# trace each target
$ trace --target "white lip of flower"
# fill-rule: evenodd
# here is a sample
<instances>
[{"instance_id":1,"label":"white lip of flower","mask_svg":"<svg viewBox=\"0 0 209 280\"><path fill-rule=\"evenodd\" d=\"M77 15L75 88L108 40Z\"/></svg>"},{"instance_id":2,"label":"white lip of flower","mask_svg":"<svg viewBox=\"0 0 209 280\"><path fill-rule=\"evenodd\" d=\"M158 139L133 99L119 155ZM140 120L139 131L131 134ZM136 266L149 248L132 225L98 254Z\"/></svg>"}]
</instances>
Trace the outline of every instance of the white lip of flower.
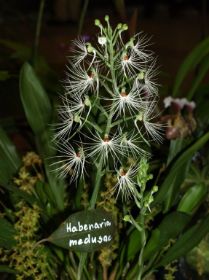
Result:
<instances>
[{"instance_id":1,"label":"white lip of flower","mask_svg":"<svg viewBox=\"0 0 209 280\"><path fill-rule=\"evenodd\" d=\"M142 141L140 139L137 133L133 132L131 134L125 135L122 138L121 144L124 148L128 155L133 157L136 159L140 159L138 158L144 156L148 157L149 155L150 154L139 146Z\"/></svg>"},{"instance_id":2,"label":"white lip of flower","mask_svg":"<svg viewBox=\"0 0 209 280\"><path fill-rule=\"evenodd\" d=\"M83 176L85 169L85 155L82 147L79 148L78 152L76 152L74 148L69 144L65 143L59 144L58 151L62 154L56 158L59 159L50 165L55 167L54 172L55 170L59 177L65 177L69 175L71 175L70 182L74 181L79 178L77 177Z\"/></svg>"},{"instance_id":3,"label":"white lip of flower","mask_svg":"<svg viewBox=\"0 0 209 280\"><path fill-rule=\"evenodd\" d=\"M73 95L73 98L67 99L69 98L64 97L63 100L63 106L60 106L60 111L65 112L71 112L72 114L76 113L77 114L82 113L82 112L85 108L85 104L82 99L81 96L77 95Z\"/></svg>"},{"instance_id":4,"label":"white lip of flower","mask_svg":"<svg viewBox=\"0 0 209 280\"><path fill-rule=\"evenodd\" d=\"M112 105L108 106L110 111L114 109L116 116L117 117L122 115L126 115L126 111L127 111L131 114L136 114L136 112L140 107L140 101L135 92L131 91L128 93L124 90L122 90L121 93L118 94L113 97L113 98L107 100L111 100L113 105ZM113 108L111 107L113 106Z\"/></svg>"},{"instance_id":5,"label":"white lip of flower","mask_svg":"<svg viewBox=\"0 0 209 280\"><path fill-rule=\"evenodd\" d=\"M162 143L163 139L162 133L163 135L163 130L164 126L163 125L159 123L155 123L154 120L159 116L159 112L156 111L156 101L154 100L149 103L146 104L144 108L136 118L135 122L135 126L140 134L141 134L141 131L138 125L138 122L142 122L143 123L147 133L151 136L152 139L156 142Z\"/></svg>"},{"instance_id":6,"label":"white lip of flower","mask_svg":"<svg viewBox=\"0 0 209 280\"><path fill-rule=\"evenodd\" d=\"M61 99L63 99L63 105L58 107L58 113L61 120L61 122L60 123L55 125L55 129L56 131L53 140L55 141L61 139L65 139L69 137L73 124L73 122L76 122L82 125L80 117L85 108L85 101L83 102L81 97L77 95L73 95L73 99L70 100L65 97Z\"/></svg>"},{"instance_id":7,"label":"white lip of flower","mask_svg":"<svg viewBox=\"0 0 209 280\"><path fill-rule=\"evenodd\" d=\"M133 41L136 40L136 42L134 45L134 41L131 47L134 52L140 57L140 59L146 62L151 60L152 58L152 52L147 53L147 52L143 51L150 45L150 40L151 38L141 32L140 33L135 35L133 39Z\"/></svg>"},{"instance_id":8,"label":"white lip of flower","mask_svg":"<svg viewBox=\"0 0 209 280\"><path fill-rule=\"evenodd\" d=\"M121 141L121 137L119 134L115 134L112 136L105 135L104 138L100 138L102 137L97 133L94 135L92 135L92 138L85 136L91 140L91 143L85 143L87 144L85 149L86 153L91 158L95 161L99 160L98 159L102 161L102 165L107 163L109 158L112 157L113 161L121 161L119 160L119 156L121 153L121 144L120 146Z\"/></svg>"},{"instance_id":9,"label":"white lip of flower","mask_svg":"<svg viewBox=\"0 0 209 280\"><path fill-rule=\"evenodd\" d=\"M86 43L80 38L78 39L73 41L73 46L74 46L73 50L73 54L70 57L72 60L75 66L79 64L84 61L88 56L89 59L89 67L91 67L94 62L96 57L96 53L94 49L91 45L90 43Z\"/></svg>"},{"instance_id":10,"label":"white lip of flower","mask_svg":"<svg viewBox=\"0 0 209 280\"><path fill-rule=\"evenodd\" d=\"M85 59L88 54L86 43L80 38L73 41L73 47L74 45L73 51L74 55L71 57L73 61L75 64L75 65L80 63Z\"/></svg>"},{"instance_id":11,"label":"white lip of flower","mask_svg":"<svg viewBox=\"0 0 209 280\"><path fill-rule=\"evenodd\" d=\"M102 36L104 37L98 37L98 43L103 46L104 44L105 46L107 41L106 37Z\"/></svg>"},{"instance_id":12,"label":"white lip of flower","mask_svg":"<svg viewBox=\"0 0 209 280\"><path fill-rule=\"evenodd\" d=\"M123 73L126 77L129 77L134 75L142 69L142 62L137 54L132 51L125 51L127 52L123 52L121 56L120 61L121 62L117 63L119 68L123 67L121 69Z\"/></svg>"},{"instance_id":13,"label":"white lip of flower","mask_svg":"<svg viewBox=\"0 0 209 280\"><path fill-rule=\"evenodd\" d=\"M59 110L59 117L61 120L59 123L55 124L53 129L55 130L55 133L52 140L55 141L55 142L60 140L61 139L65 139L69 136L73 125L74 117L71 111L69 110L61 110L63 109Z\"/></svg>"},{"instance_id":14,"label":"white lip of flower","mask_svg":"<svg viewBox=\"0 0 209 280\"><path fill-rule=\"evenodd\" d=\"M140 89L134 86L133 87L129 92L126 92L125 88L121 90L121 92L116 95L115 94L113 98L105 99L111 101L112 101L112 105L107 106L109 110L110 110L114 109L116 118L122 115L126 115L127 111L130 115L136 115L136 113L139 109L144 107L144 103L146 103L146 100L143 100L140 96Z\"/></svg>"},{"instance_id":15,"label":"white lip of flower","mask_svg":"<svg viewBox=\"0 0 209 280\"><path fill-rule=\"evenodd\" d=\"M136 86L138 86L142 88L150 94L152 94L157 95L158 91L157 86L159 85L155 82L155 78L158 72L158 70L159 69L155 68L155 61L153 61L148 67L145 71L145 69L143 69L139 72L138 76L135 81ZM142 77L142 71L143 73L143 79L141 79Z\"/></svg>"},{"instance_id":16,"label":"white lip of flower","mask_svg":"<svg viewBox=\"0 0 209 280\"><path fill-rule=\"evenodd\" d=\"M96 94L98 94L99 86L99 80L97 72L98 71L97 66L95 69L87 70L82 68L80 64L76 66L72 66L72 68L69 68L69 76L67 81L66 82L67 85L65 86L66 88L67 94L76 94L80 96L81 96L89 91L96 92Z\"/></svg>"},{"instance_id":17,"label":"white lip of flower","mask_svg":"<svg viewBox=\"0 0 209 280\"><path fill-rule=\"evenodd\" d=\"M135 186L134 177L136 176L138 169L138 167L136 166L130 166L128 170L126 170L122 167L117 173L117 177L118 181L116 185L114 186L114 190L117 191L117 198L120 193L121 193L123 198L125 198L125 200L129 199L130 197L134 197L135 193Z\"/></svg>"}]
</instances>

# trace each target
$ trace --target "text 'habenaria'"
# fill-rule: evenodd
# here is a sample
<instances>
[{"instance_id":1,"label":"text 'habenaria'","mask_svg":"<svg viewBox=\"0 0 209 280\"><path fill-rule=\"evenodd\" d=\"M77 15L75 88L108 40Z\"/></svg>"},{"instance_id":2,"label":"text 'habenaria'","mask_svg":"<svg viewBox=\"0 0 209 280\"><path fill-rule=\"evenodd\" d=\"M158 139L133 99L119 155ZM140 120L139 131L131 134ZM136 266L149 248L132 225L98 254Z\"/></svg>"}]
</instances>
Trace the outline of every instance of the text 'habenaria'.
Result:
<instances>
[{"instance_id":1,"label":"text 'habenaria'","mask_svg":"<svg viewBox=\"0 0 209 280\"><path fill-rule=\"evenodd\" d=\"M73 225L70 221L70 223L66 223L66 229L67 233L70 232L70 233L88 231L100 229L104 228L109 227L112 225L111 222L105 219L104 218L102 222L98 222L87 224L82 224L79 220L77 223L73 223Z\"/></svg>"}]
</instances>

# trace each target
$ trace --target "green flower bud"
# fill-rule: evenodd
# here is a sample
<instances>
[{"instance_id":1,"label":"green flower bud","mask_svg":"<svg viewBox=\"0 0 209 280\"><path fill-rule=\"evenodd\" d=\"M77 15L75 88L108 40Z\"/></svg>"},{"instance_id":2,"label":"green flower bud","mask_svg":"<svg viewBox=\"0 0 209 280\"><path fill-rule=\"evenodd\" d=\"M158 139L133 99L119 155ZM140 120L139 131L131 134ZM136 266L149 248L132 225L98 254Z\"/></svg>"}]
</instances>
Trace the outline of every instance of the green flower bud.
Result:
<instances>
[{"instance_id":1,"label":"green flower bud","mask_svg":"<svg viewBox=\"0 0 209 280\"><path fill-rule=\"evenodd\" d=\"M91 107L91 102L88 96L86 96L84 102L84 103L87 107Z\"/></svg>"},{"instance_id":2,"label":"green flower bud","mask_svg":"<svg viewBox=\"0 0 209 280\"><path fill-rule=\"evenodd\" d=\"M155 185L152 190L153 192L154 193L158 191L158 186Z\"/></svg>"},{"instance_id":3,"label":"green flower bud","mask_svg":"<svg viewBox=\"0 0 209 280\"><path fill-rule=\"evenodd\" d=\"M127 24L123 24L122 29L122 30L126 31L124 30L128 30L128 25Z\"/></svg>"},{"instance_id":4,"label":"green flower bud","mask_svg":"<svg viewBox=\"0 0 209 280\"><path fill-rule=\"evenodd\" d=\"M139 80L144 80L145 76L145 72L143 71L142 71L137 75L139 76L137 76Z\"/></svg>"},{"instance_id":5,"label":"green flower bud","mask_svg":"<svg viewBox=\"0 0 209 280\"><path fill-rule=\"evenodd\" d=\"M91 44L88 44L87 49L88 53L92 53L94 50L94 49Z\"/></svg>"},{"instance_id":6,"label":"green flower bud","mask_svg":"<svg viewBox=\"0 0 209 280\"><path fill-rule=\"evenodd\" d=\"M80 116L79 115L75 115L74 117L74 121L78 123L82 122L81 121Z\"/></svg>"},{"instance_id":7,"label":"green flower bud","mask_svg":"<svg viewBox=\"0 0 209 280\"><path fill-rule=\"evenodd\" d=\"M95 19L95 23L94 21L95 25L96 26L100 26L101 24L99 19Z\"/></svg>"},{"instance_id":8,"label":"green flower bud","mask_svg":"<svg viewBox=\"0 0 209 280\"><path fill-rule=\"evenodd\" d=\"M143 120L143 113L141 112L137 115L136 120L141 121Z\"/></svg>"},{"instance_id":9,"label":"green flower bud","mask_svg":"<svg viewBox=\"0 0 209 280\"><path fill-rule=\"evenodd\" d=\"M106 22L109 22L109 16L107 14L104 19L105 19Z\"/></svg>"},{"instance_id":10,"label":"green flower bud","mask_svg":"<svg viewBox=\"0 0 209 280\"><path fill-rule=\"evenodd\" d=\"M117 29L122 29L122 24L120 22L117 26Z\"/></svg>"},{"instance_id":11,"label":"green flower bud","mask_svg":"<svg viewBox=\"0 0 209 280\"><path fill-rule=\"evenodd\" d=\"M131 222L131 219L129 215L125 215L123 219L125 222Z\"/></svg>"}]
</instances>

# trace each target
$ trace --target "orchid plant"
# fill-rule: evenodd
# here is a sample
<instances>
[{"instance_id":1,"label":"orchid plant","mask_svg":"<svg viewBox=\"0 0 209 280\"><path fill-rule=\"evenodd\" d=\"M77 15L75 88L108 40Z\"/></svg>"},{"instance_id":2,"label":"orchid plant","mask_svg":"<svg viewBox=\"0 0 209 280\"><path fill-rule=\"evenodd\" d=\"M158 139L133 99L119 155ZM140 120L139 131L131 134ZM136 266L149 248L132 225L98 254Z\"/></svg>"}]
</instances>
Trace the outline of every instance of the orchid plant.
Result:
<instances>
[{"instance_id":1,"label":"orchid plant","mask_svg":"<svg viewBox=\"0 0 209 280\"><path fill-rule=\"evenodd\" d=\"M63 102L58 110L62 121L56 125L56 131L54 139L59 153L58 158L52 165L60 176L69 177L71 181L87 180L89 176L88 170L92 170L95 174L93 181L94 186L89 205L89 209L94 209L98 199L98 195L102 185L102 177L109 172L118 179L112 190L117 197L121 195L123 200L134 199L137 206L141 211L141 218L139 223L134 220L130 213L123 218L129 222L141 232L143 237L142 248L139 259L140 274L137 279L141 279L143 268L143 248L146 243L146 236L144 226L144 216L150 209L150 205L153 201L153 195L158 189L156 185L145 195L146 182L152 177L148 173L148 165L147 160L150 155L150 145L152 141L161 143L163 129L162 124L156 121L159 114L157 106L158 96L157 85L155 79L157 72L155 64L155 59L152 52L145 50L150 40L141 33L124 42L123 33L129 27L125 24L120 24L114 29L110 26L109 17L105 16L105 26L99 20L95 20L95 24L100 30L97 40L97 45L93 46L90 42L85 42L81 39L74 41L74 54L70 58L67 77L65 84L65 94L62 98Z\"/></svg>"},{"instance_id":2,"label":"orchid plant","mask_svg":"<svg viewBox=\"0 0 209 280\"><path fill-rule=\"evenodd\" d=\"M156 122L159 113L157 107L158 95L157 85L155 79L156 74L155 59L152 52L145 50L150 40L141 33L136 35L124 43L123 34L129 27L125 24L120 24L113 30L109 22L109 17L105 16L105 26L97 19L94 24L100 29L97 39L97 45L93 46L90 42L85 42L81 39L74 41L74 52L69 62L67 77L65 84L65 94L62 98L63 103L58 110L62 121L56 125L56 131L54 139L59 152L58 160L53 163L60 176L70 176L71 182L88 177L87 169L95 170L94 188L90 203L90 208L94 208L96 203L103 175L108 172L117 176L117 182L113 190L117 195L121 194L125 199L134 198L140 200L140 192L137 188L136 178L140 168L140 160L150 157L149 149L151 141L162 142L162 124Z\"/></svg>"}]
</instances>

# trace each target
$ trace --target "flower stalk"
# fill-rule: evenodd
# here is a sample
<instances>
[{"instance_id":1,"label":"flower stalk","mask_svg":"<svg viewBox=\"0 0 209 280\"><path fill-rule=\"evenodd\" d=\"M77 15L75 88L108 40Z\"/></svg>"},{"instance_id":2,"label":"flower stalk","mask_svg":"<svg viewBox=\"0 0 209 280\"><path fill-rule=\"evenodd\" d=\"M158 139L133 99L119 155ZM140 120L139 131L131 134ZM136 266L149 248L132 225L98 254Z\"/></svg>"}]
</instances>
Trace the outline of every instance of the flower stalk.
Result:
<instances>
[{"instance_id":1,"label":"flower stalk","mask_svg":"<svg viewBox=\"0 0 209 280\"><path fill-rule=\"evenodd\" d=\"M145 48L147 44L146 37L138 34L125 43L123 39L123 34L129 27L125 24L119 24L113 30L109 22L109 17L105 15L105 25L98 20L94 21L100 32L97 38L97 43L93 44L79 39L74 42L73 53L69 60L68 72L65 87L65 95L62 99L64 104L58 109L62 120L56 125L54 139L59 151L58 159L53 165L61 176L70 177L70 182L77 181L82 175L87 182L93 177L89 175L89 170L95 170L95 178L89 207L93 210L98 199L99 192L102 187L102 178L105 173L110 172L117 177L118 181L113 189L117 192L117 197L121 195L126 199L135 198L137 194L136 187L136 175L139 169L139 163L142 158L149 158L150 141L161 142L162 126L157 120L158 115L156 82L154 80L155 72L153 59L149 52L146 53Z\"/></svg>"}]
</instances>

